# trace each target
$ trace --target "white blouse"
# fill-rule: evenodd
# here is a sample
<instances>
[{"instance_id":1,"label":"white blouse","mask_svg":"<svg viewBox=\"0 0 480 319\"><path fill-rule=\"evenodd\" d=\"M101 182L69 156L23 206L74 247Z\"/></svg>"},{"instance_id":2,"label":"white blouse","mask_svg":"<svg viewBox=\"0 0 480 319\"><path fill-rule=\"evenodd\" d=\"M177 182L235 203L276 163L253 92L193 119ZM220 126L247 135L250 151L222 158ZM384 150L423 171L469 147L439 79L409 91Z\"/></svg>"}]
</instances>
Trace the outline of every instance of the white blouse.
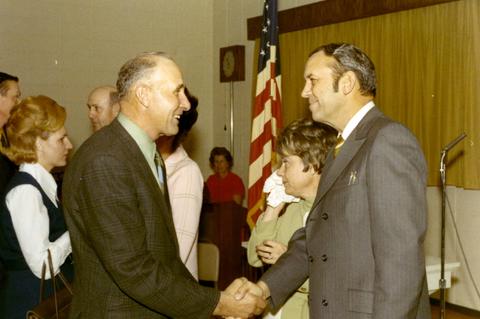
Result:
<instances>
[{"instance_id":1,"label":"white blouse","mask_svg":"<svg viewBox=\"0 0 480 319\"><path fill-rule=\"evenodd\" d=\"M33 274L41 279L41 274L42 266L44 262L48 265L48 257L47 249L51 250L53 266L56 275L59 271L59 267L64 263L66 258L72 252L68 230L54 242L49 242L49 218L47 208L43 203L41 193L32 185L27 184L17 186L8 192L6 199L6 204L10 212L14 229L22 252L26 262ZM35 178L51 201L58 207L57 200L57 185L52 175L41 165L37 163L34 164L26 163L20 165L19 171L28 173ZM51 278L48 269L45 278Z\"/></svg>"},{"instance_id":2,"label":"white blouse","mask_svg":"<svg viewBox=\"0 0 480 319\"><path fill-rule=\"evenodd\" d=\"M181 145L165 161L167 177L167 182L172 210L173 218L178 240L181 259L193 276L198 280L197 246L198 231L203 195L203 177L198 166L189 156Z\"/></svg>"}]
</instances>

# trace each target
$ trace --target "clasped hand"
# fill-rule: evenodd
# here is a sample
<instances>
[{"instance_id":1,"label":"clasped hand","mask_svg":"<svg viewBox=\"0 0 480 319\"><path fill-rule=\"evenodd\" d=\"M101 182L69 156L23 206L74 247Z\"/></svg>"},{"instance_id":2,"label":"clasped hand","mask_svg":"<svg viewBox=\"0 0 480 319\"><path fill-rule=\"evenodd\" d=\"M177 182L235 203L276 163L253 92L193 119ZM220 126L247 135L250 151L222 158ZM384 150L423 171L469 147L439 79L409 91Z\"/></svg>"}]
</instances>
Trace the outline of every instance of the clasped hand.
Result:
<instances>
[{"instance_id":1,"label":"clasped hand","mask_svg":"<svg viewBox=\"0 0 480 319\"><path fill-rule=\"evenodd\" d=\"M255 284L242 277L234 280L221 294L220 300L213 314L216 315L222 316L229 319L238 318L249 318L255 315L258 315L262 313L266 306L266 299L268 296L268 287L263 283Z\"/></svg>"}]
</instances>

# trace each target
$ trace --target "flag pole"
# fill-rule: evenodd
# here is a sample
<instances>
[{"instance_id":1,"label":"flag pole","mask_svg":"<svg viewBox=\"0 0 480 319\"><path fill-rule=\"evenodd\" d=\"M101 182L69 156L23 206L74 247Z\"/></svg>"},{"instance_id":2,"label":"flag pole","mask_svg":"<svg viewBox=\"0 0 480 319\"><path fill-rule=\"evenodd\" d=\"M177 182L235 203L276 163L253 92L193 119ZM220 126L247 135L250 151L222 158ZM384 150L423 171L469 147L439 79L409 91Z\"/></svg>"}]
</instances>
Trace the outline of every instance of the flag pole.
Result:
<instances>
[{"instance_id":1,"label":"flag pole","mask_svg":"<svg viewBox=\"0 0 480 319\"><path fill-rule=\"evenodd\" d=\"M235 153L234 146L234 82L230 80L230 147L229 147L232 157L234 157L234 151Z\"/></svg>"}]
</instances>

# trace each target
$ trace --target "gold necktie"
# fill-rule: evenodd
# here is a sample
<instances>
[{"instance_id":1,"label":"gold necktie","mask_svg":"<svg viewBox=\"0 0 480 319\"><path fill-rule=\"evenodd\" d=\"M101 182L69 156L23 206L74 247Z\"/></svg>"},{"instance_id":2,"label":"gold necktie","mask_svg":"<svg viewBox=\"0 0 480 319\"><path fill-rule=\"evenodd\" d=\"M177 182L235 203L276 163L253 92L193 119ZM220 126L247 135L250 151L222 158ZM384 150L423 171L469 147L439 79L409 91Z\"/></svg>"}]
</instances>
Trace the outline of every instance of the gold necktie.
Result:
<instances>
[{"instance_id":1,"label":"gold necktie","mask_svg":"<svg viewBox=\"0 0 480 319\"><path fill-rule=\"evenodd\" d=\"M337 140L334 150L334 157L336 157L340 151L340 150L344 143L345 142L341 135L337 138Z\"/></svg>"}]
</instances>

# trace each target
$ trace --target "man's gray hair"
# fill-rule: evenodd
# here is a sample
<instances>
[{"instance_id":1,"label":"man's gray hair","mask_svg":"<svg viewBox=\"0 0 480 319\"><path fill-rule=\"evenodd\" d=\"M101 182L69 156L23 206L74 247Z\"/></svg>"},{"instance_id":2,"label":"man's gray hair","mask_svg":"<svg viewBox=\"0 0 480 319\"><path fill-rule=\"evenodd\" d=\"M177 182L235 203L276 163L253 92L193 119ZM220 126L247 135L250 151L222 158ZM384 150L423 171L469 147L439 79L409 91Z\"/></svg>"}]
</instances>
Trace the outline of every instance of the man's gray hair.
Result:
<instances>
[{"instance_id":1,"label":"man's gray hair","mask_svg":"<svg viewBox=\"0 0 480 319\"><path fill-rule=\"evenodd\" d=\"M376 76L374 64L366 54L354 45L345 43L330 43L319 47L312 51L309 56L310 57L318 52L323 52L326 56L333 57L337 62L331 66L333 73L333 87L335 91L338 91L338 84L339 80L344 73L348 71L353 71L359 81L361 94L365 96L371 96L375 97L376 93Z\"/></svg>"},{"instance_id":2,"label":"man's gray hair","mask_svg":"<svg viewBox=\"0 0 480 319\"><path fill-rule=\"evenodd\" d=\"M116 84L118 95L118 99L120 100L127 96L129 91L134 83L135 83L139 80L149 76L154 68L157 64L157 61L153 58L157 57L161 57L170 60L174 61L169 55L165 53L160 51L154 52L148 52L142 53L127 61L121 68L118 74L118 78Z\"/></svg>"}]
</instances>

